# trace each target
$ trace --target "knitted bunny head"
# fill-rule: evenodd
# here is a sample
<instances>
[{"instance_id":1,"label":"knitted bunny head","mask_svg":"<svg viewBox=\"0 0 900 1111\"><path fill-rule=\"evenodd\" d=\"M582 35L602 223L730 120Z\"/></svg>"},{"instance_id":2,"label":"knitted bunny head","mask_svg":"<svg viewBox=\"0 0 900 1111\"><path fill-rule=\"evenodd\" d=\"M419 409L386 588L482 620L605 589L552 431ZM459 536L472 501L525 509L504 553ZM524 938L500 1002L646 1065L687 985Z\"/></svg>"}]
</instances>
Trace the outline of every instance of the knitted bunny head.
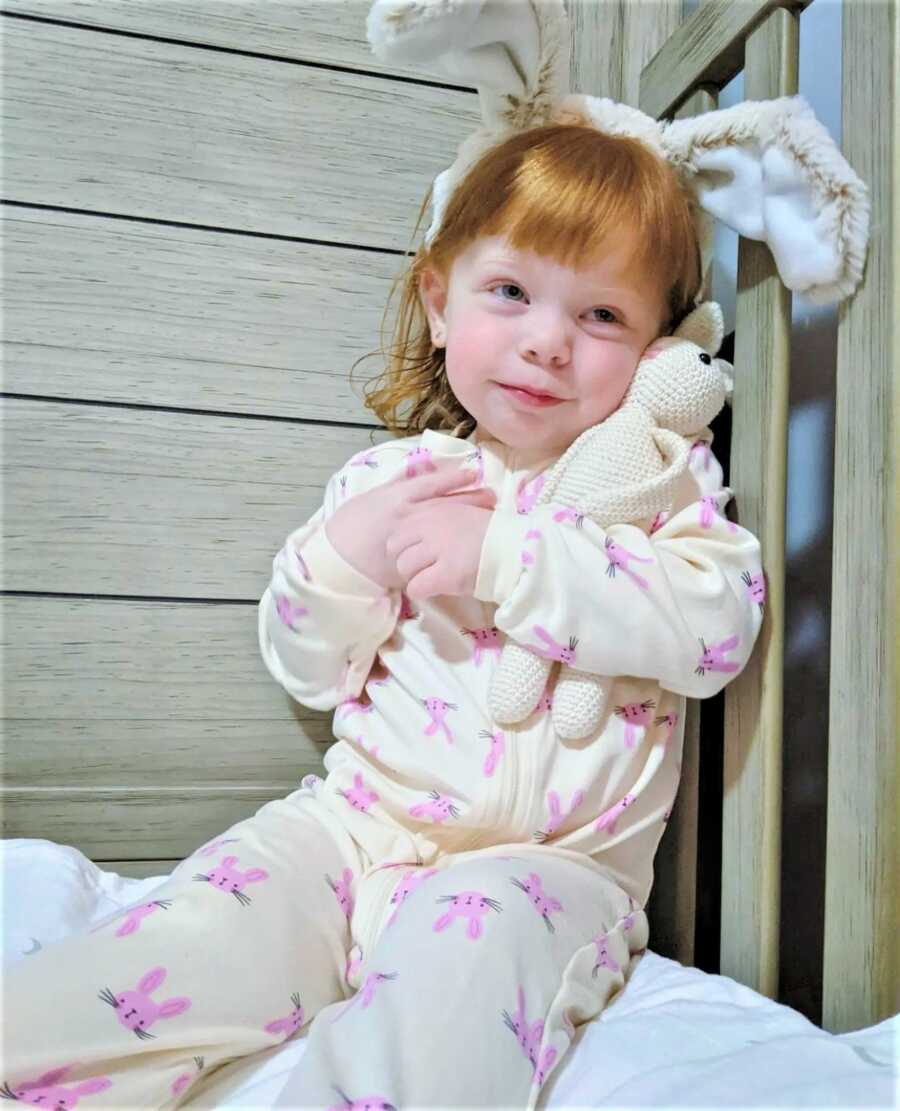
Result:
<instances>
[{"instance_id":1,"label":"knitted bunny head","mask_svg":"<svg viewBox=\"0 0 900 1111\"><path fill-rule=\"evenodd\" d=\"M716 416L730 396L732 383L729 363L715 357L723 339L724 325L721 308L715 301L700 303L671 335L658 338L645 349L623 404L637 404L644 408L656 424L685 437L706 426Z\"/></svg>"}]
</instances>

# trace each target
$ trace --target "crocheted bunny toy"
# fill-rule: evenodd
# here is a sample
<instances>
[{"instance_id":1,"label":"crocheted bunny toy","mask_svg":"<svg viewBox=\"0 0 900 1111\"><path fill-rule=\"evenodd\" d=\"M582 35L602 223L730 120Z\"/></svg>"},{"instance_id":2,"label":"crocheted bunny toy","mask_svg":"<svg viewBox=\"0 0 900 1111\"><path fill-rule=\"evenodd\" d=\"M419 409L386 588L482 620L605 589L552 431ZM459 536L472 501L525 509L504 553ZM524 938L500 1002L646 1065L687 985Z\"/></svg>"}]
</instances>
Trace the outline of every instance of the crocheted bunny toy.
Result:
<instances>
[{"instance_id":1,"label":"crocheted bunny toy","mask_svg":"<svg viewBox=\"0 0 900 1111\"><path fill-rule=\"evenodd\" d=\"M694 308L672 335L658 338L645 350L621 406L606 419L581 434L544 477L536 504L556 504L562 507L553 520L574 522L579 528L586 516L602 527L621 523L652 522L659 513L671 511L675 488L687 470L692 436L708 425L732 394L732 365L716 357L725 331L720 305L709 300ZM544 643L526 646L507 640L491 682L488 705L495 720L505 724L520 722L532 712L546 690L552 669L559 662L559 674L553 693L551 715L558 737L577 740L595 731L605 710L612 680L577 670L577 638L559 645L540 626L534 631ZM619 552L614 541L607 539L608 574L614 574ZM602 606L598 606L598 625L602 620Z\"/></svg>"}]
</instances>

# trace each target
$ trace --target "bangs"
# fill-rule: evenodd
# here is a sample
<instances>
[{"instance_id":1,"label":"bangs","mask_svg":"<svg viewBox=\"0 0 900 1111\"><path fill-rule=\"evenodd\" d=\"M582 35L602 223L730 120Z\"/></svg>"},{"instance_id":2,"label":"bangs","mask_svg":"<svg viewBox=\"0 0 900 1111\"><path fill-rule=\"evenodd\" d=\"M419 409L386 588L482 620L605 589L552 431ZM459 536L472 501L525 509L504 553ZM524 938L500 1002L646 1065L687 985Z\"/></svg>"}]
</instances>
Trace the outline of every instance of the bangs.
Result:
<instances>
[{"instance_id":1,"label":"bangs","mask_svg":"<svg viewBox=\"0 0 900 1111\"><path fill-rule=\"evenodd\" d=\"M650 273L666 292L672 316L694 297L701 283L701 260L689 201L673 169L640 141L620 135L609 135L583 125L559 124L522 132L489 151L474 165L453 193L431 252L432 259L440 268L481 236L503 236L516 251L533 252L574 270L601 262L608 239L625 235L632 245L629 262L644 273Z\"/></svg>"}]
</instances>

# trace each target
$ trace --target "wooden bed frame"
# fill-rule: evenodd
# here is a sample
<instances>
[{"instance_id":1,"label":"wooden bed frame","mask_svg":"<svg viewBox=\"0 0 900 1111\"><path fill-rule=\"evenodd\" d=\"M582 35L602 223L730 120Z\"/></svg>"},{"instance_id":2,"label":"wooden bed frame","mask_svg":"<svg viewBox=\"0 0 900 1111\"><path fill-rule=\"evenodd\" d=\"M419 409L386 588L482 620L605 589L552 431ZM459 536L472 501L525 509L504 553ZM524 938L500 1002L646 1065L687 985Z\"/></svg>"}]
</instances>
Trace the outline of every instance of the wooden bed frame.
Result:
<instances>
[{"instance_id":1,"label":"wooden bed frame","mask_svg":"<svg viewBox=\"0 0 900 1111\"><path fill-rule=\"evenodd\" d=\"M257 657L255 607L283 538L315 509L327 476L369 442L373 421L345 380L350 363L373 346L389 284L403 265L410 223L428 184L478 120L471 91L436 86L426 74L380 68L363 41L367 0L209 6L201 0L8 0L5 267L4 690L4 837L42 837L76 846L104 866L133 876L163 873L200 843L317 770L330 739L330 717L293 704L273 683ZM823 1026L836 1032L871 1024L900 1010L897 913L898 441L900 430L898 227L900 212L897 76L900 24L896 0L843 0L843 151L872 193L872 235L864 283L839 311L830 680ZM774 998L778 994L786 476L791 301L764 246L740 240L735 338L736 384L730 470L740 521L761 537L769 594L760 645L748 669L724 691L720 971ZM628 100L658 118L713 110L719 89L743 69L746 100L797 92L800 13L810 0L708 0L684 18L680 1L569 0L584 91ZM690 703L679 801L659 851L651 907L654 950L693 963L697 908L700 705ZM429 136L394 165L385 153L397 136L419 129ZM354 105L366 122L359 143L335 144ZM636 87L626 71L634 55L620 32L643 50Z\"/></svg>"}]
</instances>

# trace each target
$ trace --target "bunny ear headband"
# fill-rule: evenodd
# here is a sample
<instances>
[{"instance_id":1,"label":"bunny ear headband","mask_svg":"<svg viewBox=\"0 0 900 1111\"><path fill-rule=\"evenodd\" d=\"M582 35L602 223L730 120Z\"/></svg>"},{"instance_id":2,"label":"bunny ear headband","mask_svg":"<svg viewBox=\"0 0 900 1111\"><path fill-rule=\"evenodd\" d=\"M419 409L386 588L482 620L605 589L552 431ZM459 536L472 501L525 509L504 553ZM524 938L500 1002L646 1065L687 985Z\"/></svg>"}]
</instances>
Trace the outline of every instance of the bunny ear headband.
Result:
<instances>
[{"instance_id":1,"label":"bunny ear headband","mask_svg":"<svg viewBox=\"0 0 900 1111\"><path fill-rule=\"evenodd\" d=\"M478 90L483 125L460 145L455 162L436 178L432 194L433 217L424 242L432 243L453 188L486 150L518 131L553 123L579 123L640 140L672 165L690 196L706 275L712 251L712 216L745 237L768 244L783 284L816 304L832 304L853 294L862 276L868 237L870 207L867 188L853 171L802 96L748 102L673 122L659 121L637 109L611 100L566 92L569 70L570 32L563 0L375 0L367 18L367 36L375 56L385 62L428 63L437 74Z\"/></svg>"}]
</instances>

